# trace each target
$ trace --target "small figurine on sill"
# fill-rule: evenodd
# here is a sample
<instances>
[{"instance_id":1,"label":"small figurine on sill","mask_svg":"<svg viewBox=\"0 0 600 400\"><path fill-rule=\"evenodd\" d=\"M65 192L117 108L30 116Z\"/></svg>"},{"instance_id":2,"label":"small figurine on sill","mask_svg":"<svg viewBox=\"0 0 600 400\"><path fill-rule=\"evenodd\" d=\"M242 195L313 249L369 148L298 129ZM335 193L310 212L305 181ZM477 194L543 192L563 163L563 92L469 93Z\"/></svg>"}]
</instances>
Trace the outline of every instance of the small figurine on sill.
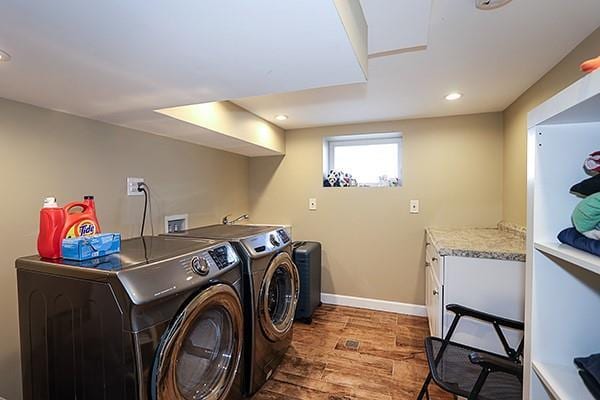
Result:
<instances>
[{"instance_id":1,"label":"small figurine on sill","mask_svg":"<svg viewBox=\"0 0 600 400\"><path fill-rule=\"evenodd\" d=\"M341 172L340 171L339 182L339 186L342 187L346 187L351 186L352 177L349 173Z\"/></svg>"},{"instance_id":2,"label":"small figurine on sill","mask_svg":"<svg viewBox=\"0 0 600 400\"><path fill-rule=\"evenodd\" d=\"M334 187L339 186L339 172L338 172L334 170L330 170L325 180L324 181L324 186L329 187Z\"/></svg>"},{"instance_id":3,"label":"small figurine on sill","mask_svg":"<svg viewBox=\"0 0 600 400\"><path fill-rule=\"evenodd\" d=\"M351 174L341 171L330 170L326 177L324 178L323 183L323 187L344 187L357 186L357 182L353 178Z\"/></svg>"}]
</instances>

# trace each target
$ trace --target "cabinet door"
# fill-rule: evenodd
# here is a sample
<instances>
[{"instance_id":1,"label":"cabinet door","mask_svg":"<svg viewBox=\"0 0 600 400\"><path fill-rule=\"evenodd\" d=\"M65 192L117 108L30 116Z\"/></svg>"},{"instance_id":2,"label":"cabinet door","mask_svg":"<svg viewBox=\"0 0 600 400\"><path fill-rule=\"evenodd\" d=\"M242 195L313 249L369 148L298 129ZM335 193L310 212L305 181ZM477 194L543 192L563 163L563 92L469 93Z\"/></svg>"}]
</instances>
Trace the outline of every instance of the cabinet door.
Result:
<instances>
[{"instance_id":1,"label":"cabinet door","mask_svg":"<svg viewBox=\"0 0 600 400\"><path fill-rule=\"evenodd\" d=\"M439 282L443 284L444 278L444 263L443 259L435 248L431 243L426 243L426 252L425 257L426 265L432 266L434 274Z\"/></svg>"},{"instance_id":2,"label":"cabinet door","mask_svg":"<svg viewBox=\"0 0 600 400\"><path fill-rule=\"evenodd\" d=\"M459 257L445 257L444 303L449 304L456 303L485 312L517 320L523 321L524 317L525 275L525 267L524 263L512 261ZM469 318L463 318L459 324L451 340L493 352L504 354L503 348L492 325L484 322ZM513 347L517 347L522 337L522 332L509 329L502 329ZM454 314L445 311L444 331L448 330Z\"/></svg>"},{"instance_id":3,"label":"cabinet door","mask_svg":"<svg viewBox=\"0 0 600 400\"><path fill-rule=\"evenodd\" d=\"M443 305L442 296L442 285L439 283L432 267L429 264L426 268L426 305L431 336L441 337L442 333L442 303Z\"/></svg>"}]
</instances>

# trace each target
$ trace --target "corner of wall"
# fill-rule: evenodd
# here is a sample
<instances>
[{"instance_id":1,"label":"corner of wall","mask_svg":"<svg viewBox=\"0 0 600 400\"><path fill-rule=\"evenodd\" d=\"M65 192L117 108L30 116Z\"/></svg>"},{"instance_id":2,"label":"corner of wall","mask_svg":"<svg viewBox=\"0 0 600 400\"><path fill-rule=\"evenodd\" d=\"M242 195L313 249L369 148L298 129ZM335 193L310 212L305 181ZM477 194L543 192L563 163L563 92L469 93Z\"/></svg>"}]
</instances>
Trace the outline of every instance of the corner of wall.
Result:
<instances>
[{"instance_id":1,"label":"corner of wall","mask_svg":"<svg viewBox=\"0 0 600 400\"><path fill-rule=\"evenodd\" d=\"M508 222L526 226L527 190L526 174L527 118L527 113L532 109L579 79L583 75L579 69L579 64L586 59L600 55L600 28L598 28L578 45L557 64L522 94L502 112L503 118L503 203L503 219Z\"/></svg>"}]
</instances>

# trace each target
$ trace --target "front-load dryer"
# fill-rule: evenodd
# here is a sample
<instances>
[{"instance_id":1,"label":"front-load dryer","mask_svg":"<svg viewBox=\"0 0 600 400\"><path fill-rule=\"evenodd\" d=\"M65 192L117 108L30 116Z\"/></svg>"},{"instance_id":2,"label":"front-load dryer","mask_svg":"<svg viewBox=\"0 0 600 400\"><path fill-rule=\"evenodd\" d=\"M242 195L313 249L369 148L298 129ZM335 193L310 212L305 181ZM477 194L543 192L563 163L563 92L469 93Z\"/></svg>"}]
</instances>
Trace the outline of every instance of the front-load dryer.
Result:
<instances>
[{"instance_id":1,"label":"front-load dryer","mask_svg":"<svg viewBox=\"0 0 600 400\"><path fill-rule=\"evenodd\" d=\"M110 399L115 400L231 400L241 398L240 377L244 370L240 363L243 345L243 311L241 303L241 261L229 243L207 240L188 240L165 237L145 237L122 241L121 253L81 262L43 260L36 256L21 258L16 261L17 270L24 400Z\"/></svg>"},{"instance_id":2,"label":"front-load dryer","mask_svg":"<svg viewBox=\"0 0 600 400\"><path fill-rule=\"evenodd\" d=\"M231 242L243 261L244 301L246 318L245 337L245 378L243 387L246 394L250 395L254 393L268 380L275 368L279 365L291 343L294 316L298 298L299 286L299 278L297 269L292 260L292 241L288 230L280 226L234 225L210 225L173 234L179 237L225 240Z\"/></svg>"}]
</instances>

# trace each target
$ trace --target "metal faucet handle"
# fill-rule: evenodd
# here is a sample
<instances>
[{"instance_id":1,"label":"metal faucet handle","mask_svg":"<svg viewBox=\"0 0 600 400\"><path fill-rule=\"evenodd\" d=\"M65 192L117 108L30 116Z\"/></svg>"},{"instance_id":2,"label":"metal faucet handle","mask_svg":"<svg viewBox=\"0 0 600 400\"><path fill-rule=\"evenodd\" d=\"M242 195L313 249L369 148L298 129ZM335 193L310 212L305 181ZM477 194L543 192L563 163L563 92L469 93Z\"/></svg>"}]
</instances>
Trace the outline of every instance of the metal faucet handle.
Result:
<instances>
[{"instance_id":1,"label":"metal faucet handle","mask_svg":"<svg viewBox=\"0 0 600 400\"><path fill-rule=\"evenodd\" d=\"M239 221L244 220L248 220L249 218L248 214L244 214L240 216L232 221L231 220L231 224L233 224Z\"/></svg>"},{"instance_id":2,"label":"metal faucet handle","mask_svg":"<svg viewBox=\"0 0 600 400\"><path fill-rule=\"evenodd\" d=\"M222 223L225 225L229 225L234 224L239 221L242 220L247 220L249 219L249 215L248 214L244 214L231 221L230 222L229 217L232 215L230 214L229 214L224 217L223 216Z\"/></svg>"}]
</instances>

